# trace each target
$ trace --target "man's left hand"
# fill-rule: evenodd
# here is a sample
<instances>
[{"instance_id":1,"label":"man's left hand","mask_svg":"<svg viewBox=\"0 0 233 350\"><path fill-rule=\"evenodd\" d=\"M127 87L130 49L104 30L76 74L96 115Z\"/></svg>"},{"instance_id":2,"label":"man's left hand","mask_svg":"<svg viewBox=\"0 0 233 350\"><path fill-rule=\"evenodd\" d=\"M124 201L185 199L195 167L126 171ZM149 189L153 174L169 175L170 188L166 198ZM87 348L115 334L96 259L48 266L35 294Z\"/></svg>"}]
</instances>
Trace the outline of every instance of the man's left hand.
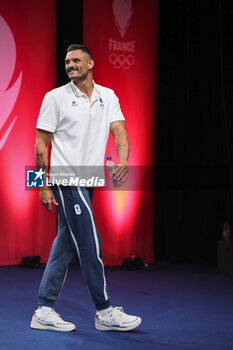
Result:
<instances>
[{"instance_id":1,"label":"man's left hand","mask_svg":"<svg viewBox=\"0 0 233 350\"><path fill-rule=\"evenodd\" d=\"M128 162L124 162L126 161L122 162L119 162L119 163L115 169L114 170L113 174L113 178L117 180L122 180L124 182L127 180L128 176Z\"/></svg>"}]
</instances>

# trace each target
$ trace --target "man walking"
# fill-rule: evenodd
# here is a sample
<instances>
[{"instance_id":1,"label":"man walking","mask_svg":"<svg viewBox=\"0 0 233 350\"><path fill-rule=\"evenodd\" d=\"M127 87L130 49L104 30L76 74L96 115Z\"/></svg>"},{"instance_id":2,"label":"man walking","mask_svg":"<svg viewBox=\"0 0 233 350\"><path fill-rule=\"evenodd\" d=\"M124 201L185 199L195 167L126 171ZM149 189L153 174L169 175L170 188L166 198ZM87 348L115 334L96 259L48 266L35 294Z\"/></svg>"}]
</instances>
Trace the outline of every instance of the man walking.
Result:
<instances>
[{"instance_id":1,"label":"man walking","mask_svg":"<svg viewBox=\"0 0 233 350\"><path fill-rule=\"evenodd\" d=\"M47 172L48 160L48 146L52 141L51 168L60 167L70 169L82 167L104 167L104 158L108 137L109 129L113 135L119 160L119 164L114 171L114 177L118 179L127 178L128 170L128 157L129 149L127 133L125 129L125 121L119 105L118 99L112 90L95 84L93 80L93 73L94 61L88 48L83 45L74 44L68 47L65 60L65 69L71 81L67 84L51 91L46 94L42 104L37 124L37 135L35 148L37 169L43 168ZM71 331L76 328L73 323L64 321L53 309L53 304L57 299L66 277L69 265L77 254L78 255L83 275L96 308L95 329L105 331L109 330L126 331L131 330L139 326L141 322L141 317L128 315L119 307L112 307L107 291L101 248L101 238L96 227L91 204L93 192L92 188L76 186L57 186L49 187L45 185L40 191L40 201L48 211L52 213L52 202L57 209L58 233L53 243L47 265L42 278L39 290L38 307L33 316L30 326L35 329L66 331Z\"/></svg>"}]
</instances>

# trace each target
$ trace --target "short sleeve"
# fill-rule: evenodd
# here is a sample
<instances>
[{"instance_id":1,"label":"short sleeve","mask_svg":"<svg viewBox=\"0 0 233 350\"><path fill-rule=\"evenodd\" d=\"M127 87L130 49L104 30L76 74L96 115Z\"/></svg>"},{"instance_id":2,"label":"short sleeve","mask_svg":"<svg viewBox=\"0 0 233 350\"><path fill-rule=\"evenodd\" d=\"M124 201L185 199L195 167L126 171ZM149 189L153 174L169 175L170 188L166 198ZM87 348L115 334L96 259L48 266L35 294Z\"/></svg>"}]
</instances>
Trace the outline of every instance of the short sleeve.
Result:
<instances>
[{"instance_id":1,"label":"short sleeve","mask_svg":"<svg viewBox=\"0 0 233 350\"><path fill-rule=\"evenodd\" d=\"M39 115L37 122L36 128L39 129L45 130L50 132L53 133L56 131L58 120L58 110L56 100L54 96L50 93L47 93L44 98L41 107Z\"/></svg>"},{"instance_id":2,"label":"short sleeve","mask_svg":"<svg viewBox=\"0 0 233 350\"><path fill-rule=\"evenodd\" d=\"M125 119L122 113L120 106L118 97L116 96L114 92L113 93L112 102L112 106L110 118L110 123L117 121L125 121Z\"/></svg>"}]
</instances>

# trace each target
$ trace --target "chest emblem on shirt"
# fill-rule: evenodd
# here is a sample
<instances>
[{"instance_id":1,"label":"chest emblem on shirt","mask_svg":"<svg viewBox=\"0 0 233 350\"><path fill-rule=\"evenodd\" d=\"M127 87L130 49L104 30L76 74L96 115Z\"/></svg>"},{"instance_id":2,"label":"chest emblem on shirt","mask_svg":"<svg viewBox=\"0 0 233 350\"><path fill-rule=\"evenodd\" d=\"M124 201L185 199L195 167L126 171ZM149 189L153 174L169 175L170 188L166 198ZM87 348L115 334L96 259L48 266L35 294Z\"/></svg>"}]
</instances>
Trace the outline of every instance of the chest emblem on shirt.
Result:
<instances>
[{"instance_id":1,"label":"chest emblem on shirt","mask_svg":"<svg viewBox=\"0 0 233 350\"><path fill-rule=\"evenodd\" d=\"M99 101L101 106L104 106L104 103L101 97L99 97Z\"/></svg>"},{"instance_id":2,"label":"chest emblem on shirt","mask_svg":"<svg viewBox=\"0 0 233 350\"><path fill-rule=\"evenodd\" d=\"M72 105L73 107L78 106L77 102L76 101L72 101Z\"/></svg>"}]
</instances>

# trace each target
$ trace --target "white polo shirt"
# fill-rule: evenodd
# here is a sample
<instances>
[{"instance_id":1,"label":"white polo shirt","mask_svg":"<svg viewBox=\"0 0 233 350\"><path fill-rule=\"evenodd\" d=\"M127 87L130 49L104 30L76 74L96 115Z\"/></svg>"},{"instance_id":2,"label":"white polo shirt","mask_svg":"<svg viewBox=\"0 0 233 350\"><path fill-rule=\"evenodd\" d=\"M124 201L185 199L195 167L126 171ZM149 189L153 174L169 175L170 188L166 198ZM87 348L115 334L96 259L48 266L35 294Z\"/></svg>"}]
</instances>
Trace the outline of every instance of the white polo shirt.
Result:
<instances>
[{"instance_id":1,"label":"white polo shirt","mask_svg":"<svg viewBox=\"0 0 233 350\"><path fill-rule=\"evenodd\" d=\"M113 90L101 86L94 83L94 87L90 102L88 97L78 89L76 85L72 82L55 89L46 94L43 101L37 123L37 129L45 130L54 134L52 140L51 167L99 166L103 168L104 164L104 159L109 133L109 127L112 122L125 120L120 108L119 101Z\"/></svg>"}]
</instances>

